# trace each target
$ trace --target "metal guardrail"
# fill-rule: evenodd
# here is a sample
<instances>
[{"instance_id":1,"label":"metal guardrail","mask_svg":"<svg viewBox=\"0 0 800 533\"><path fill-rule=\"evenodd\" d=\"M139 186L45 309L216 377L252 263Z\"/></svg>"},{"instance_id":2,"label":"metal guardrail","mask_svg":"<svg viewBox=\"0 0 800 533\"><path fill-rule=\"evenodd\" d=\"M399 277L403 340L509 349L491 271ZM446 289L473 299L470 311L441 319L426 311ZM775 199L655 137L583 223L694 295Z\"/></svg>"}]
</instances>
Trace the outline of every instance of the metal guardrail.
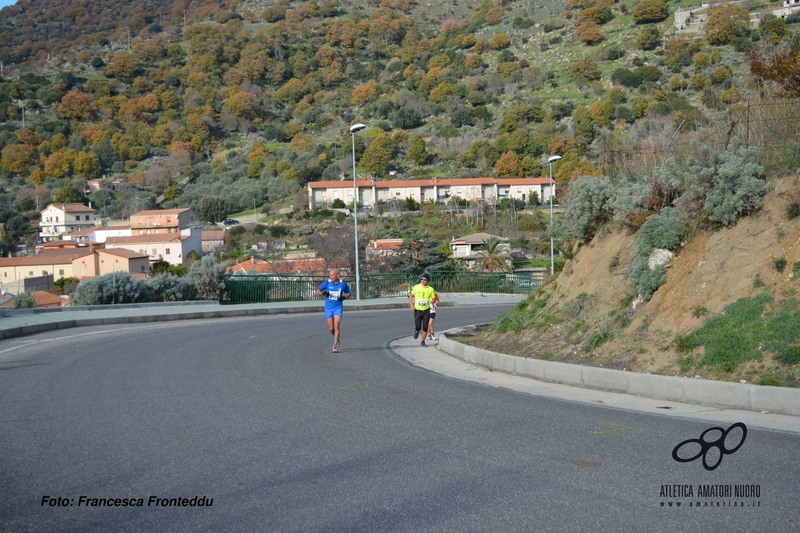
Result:
<instances>
[{"instance_id":1,"label":"metal guardrail","mask_svg":"<svg viewBox=\"0 0 800 533\"><path fill-rule=\"evenodd\" d=\"M325 279L321 277L303 276L283 276L260 274L225 274L220 278L219 291L219 304L265 303L270 302L320 300L324 297L316 296L315 290ZM439 292L528 293L537 287L541 281L527 273L509 274L503 273L439 272L431 272L430 284ZM372 274L361 276L361 294L366 298L404 297L409 294L411 287L419 282L419 276L407 273L391 273L389 274ZM349 280L351 286L355 283Z\"/></svg>"}]
</instances>

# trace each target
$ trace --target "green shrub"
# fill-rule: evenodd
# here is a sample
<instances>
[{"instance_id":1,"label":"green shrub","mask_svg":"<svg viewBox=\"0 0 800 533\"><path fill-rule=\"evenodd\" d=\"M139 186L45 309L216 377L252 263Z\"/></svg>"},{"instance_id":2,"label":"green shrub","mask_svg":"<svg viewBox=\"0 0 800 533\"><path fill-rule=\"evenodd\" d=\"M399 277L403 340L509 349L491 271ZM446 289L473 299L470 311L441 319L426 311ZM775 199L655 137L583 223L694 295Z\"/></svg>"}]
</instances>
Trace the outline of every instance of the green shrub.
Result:
<instances>
[{"instance_id":1,"label":"green shrub","mask_svg":"<svg viewBox=\"0 0 800 533\"><path fill-rule=\"evenodd\" d=\"M633 72L642 79L642 82L655 82L659 81L662 75L661 71L658 67L650 65L646 65L638 68Z\"/></svg>"},{"instance_id":2,"label":"green shrub","mask_svg":"<svg viewBox=\"0 0 800 533\"><path fill-rule=\"evenodd\" d=\"M638 48L648 51L656 48L661 43L661 31L655 26L647 26L638 36L636 42Z\"/></svg>"},{"instance_id":3,"label":"green shrub","mask_svg":"<svg viewBox=\"0 0 800 533\"><path fill-rule=\"evenodd\" d=\"M794 202L787 206L786 213L787 219L792 220L800 216L800 203Z\"/></svg>"},{"instance_id":4,"label":"green shrub","mask_svg":"<svg viewBox=\"0 0 800 533\"><path fill-rule=\"evenodd\" d=\"M634 72L624 67L614 71L611 78L612 82L618 85L622 85L629 88L637 88L644 82L641 73Z\"/></svg>"},{"instance_id":5,"label":"green shrub","mask_svg":"<svg viewBox=\"0 0 800 533\"><path fill-rule=\"evenodd\" d=\"M666 282L666 274L663 266L658 266L653 269L649 268L647 257L637 256L632 267L629 269L628 276L629 280L634 284L639 295L645 301L649 300L657 289Z\"/></svg>"},{"instance_id":6,"label":"green shrub","mask_svg":"<svg viewBox=\"0 0 800 533\"><path fill-rule=\"evenodd\" d=\"M604 324L601 328L598 328L596 332L590 336L582 350L588 352L595 349L618 336L618 334L612 330L608 324Z\"/></svg>"},{"instance_id":7,"label":"green shrub","mask_svg":"<svg viewBox=\"0 0 800 533\"><path fill-rule=\"evenodd\" d=\"M218 298L219 281L227 266L225 263L216 263L214 256L203 256L201 260L193 262L186 279L195 286L197 300L210 300Z\"/></svg>"},{"instance_id":8,"label":"green shrub","mask_svg":"<svg viewBox=\"0 0 800 533\"><path fill-rule=\"evenodd\" d=\"M733 136L725 152L718 154L709 146L693 142L692 147L695 153L691 155L688 169L679 173L686 191L674 204L690 215L704 213L711 222L724 226L732 226L740 218L760 209L763 205L763 196L765 192L764 168L757 164L757 147L744 148L738 138Z\"/></svg>"},{"instance_id":9,"label":"green shrub","mask_svg":"<svg viewBox=\"0 0 800 533\"><path fill-rule=\"evenodd\" d=\"M176 276L170 273L164 273L148 278L145 282L156 301L186 301L195 299L197 292L194 285L185 279Z\"/></svg>"},{"instance_id":10,"label":"green shrub","mask_svg":"<svg viewBox=\"0 0 800 533\"><path fill-rule=\"evenodd\" d=\"M774 260L774 266L777 272L781 273L784 271L787 264L787 260L785 258L781 257Z\"/></svg>"},{"instance_id":11,"label":"green shrub","mask_svg":"<svg viewBox=\"0 0 800 533\"><path fill-rule=\"evenodd\" d=\"M775 359L781 363L789 365L800 363L800 346L792 345L779 352L775 355Z\"/></svg>"},{"instance_id":12,"label":"green shrub","mask_svg":"<svg viewBox=\"0 0 800 533\"><path fill-rule=\"evenodd\" d=\"M587 240L591 238L602 223L611 220L613 213L611 203L616 194L616 189L607 177L580 177L571 183L566 208L564 212L564 222L570 232L580 239Z\"/></svg>"},{"instance_id":13,"label":"green shrub","mask_svg":"<svg viewBox=\"0 0 800 533\"><path fill-rule=\"evenodd\" d=\"M33 296L30 292L25 292L15 296L12 303L12 309L27 309L35 307L35 300Z\"/></svg>"},{"instance_id":14,"label":"green shrub","mask_svg":"<svg viewBox=\"0 0 800 533\"><path fill-rule=\"evenodd\" d=\"M662 0L641 0L635 7L633 11L633 20L638 24L658 22L667 18L669 12L666 3Z\"/></svg>"},{"instance_id":15,"label":"green shrub","mask_svg":"<svg viewBox=\"0 0 800 533\"><path fill-rule=\"evenodd\" d=\"M129 273L117 272L94 278L80 284L71 295L71 305L100 305L116 303L139 303L153 301L152 293L144 281L132 279Z\"/></svg>"},{"instance_id":16,"label":"green shrub","mask_svg":"<svg viewBox=\"0 0 800 533\"><path fill-rule=\"evenodd\" d=\"M656 249L676 250L680 245L688 229L680 212L674 208L664 208L660 214L652 215L644 222L640 229L638 243L638 251L641 256L648 256Z\"/></svg>"}]
</instances>

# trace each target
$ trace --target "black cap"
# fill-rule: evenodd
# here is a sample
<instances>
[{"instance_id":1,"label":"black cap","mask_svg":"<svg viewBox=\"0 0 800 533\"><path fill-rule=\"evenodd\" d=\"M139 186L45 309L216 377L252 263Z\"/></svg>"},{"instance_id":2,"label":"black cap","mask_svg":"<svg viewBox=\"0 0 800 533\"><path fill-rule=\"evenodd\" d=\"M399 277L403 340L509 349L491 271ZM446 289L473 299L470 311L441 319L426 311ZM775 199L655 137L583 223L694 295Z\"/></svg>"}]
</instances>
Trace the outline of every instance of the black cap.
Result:
<instances>
[{"instance_id":1,"label":"black cap","mask_svg":"<svg viewBox=\"0 0 800 533\"><path fill-rule=\"evenodd\" d=\"M424 280L430 281L430 276L426 273L425 273L421 275L421 279L426 279Z\"/></svg>"}]
</instances>

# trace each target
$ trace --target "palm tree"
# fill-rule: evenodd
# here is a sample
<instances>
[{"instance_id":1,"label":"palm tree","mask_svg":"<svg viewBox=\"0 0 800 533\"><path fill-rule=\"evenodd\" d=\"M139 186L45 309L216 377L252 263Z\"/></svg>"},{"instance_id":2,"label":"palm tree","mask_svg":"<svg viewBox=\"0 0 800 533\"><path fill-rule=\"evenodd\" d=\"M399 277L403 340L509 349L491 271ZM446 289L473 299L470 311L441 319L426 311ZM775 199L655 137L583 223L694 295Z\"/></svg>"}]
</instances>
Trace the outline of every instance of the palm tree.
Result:
<instances>
[{"instance_id":1,"label":"palm tree","mask_svg":"<svg viewBox=\"0 0 800 533\"><path fill-rule=\"evenodd\" d=\"M480 271L484 271L493 272L497 271L504 272L510 272L512 269L513 260L506 244L497 237L493 236L484 242L484 249L476 251L475 254L481 258L478 266Z\"/></svg>"}]
</instances>

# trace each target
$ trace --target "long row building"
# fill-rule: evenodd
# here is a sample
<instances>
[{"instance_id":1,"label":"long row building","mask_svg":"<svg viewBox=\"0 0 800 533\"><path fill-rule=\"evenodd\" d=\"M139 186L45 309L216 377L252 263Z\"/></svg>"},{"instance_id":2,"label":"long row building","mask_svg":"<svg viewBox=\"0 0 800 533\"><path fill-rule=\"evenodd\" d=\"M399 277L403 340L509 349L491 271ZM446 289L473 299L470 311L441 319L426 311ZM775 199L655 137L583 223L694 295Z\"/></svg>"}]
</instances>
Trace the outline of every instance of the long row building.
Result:
<instances>
[{"instance_id":1,"label":"long row building","mask_svg":"<svg viewBox=\"0 0 800 533\"><path fill-rule=\"evenodd\" d=\"M546 178L490 178L477 178L401 180L382 180L356 179L357 202L366 207L371 207L379 201L403 200L411 198L420 203L431 201L446 203L452 198L458 197L469 202L480 202L492 204L505 198L519 200L528 204L535 203L549 203L551 195L555 195L555 183ZM353 202L354 192L353 180L344 180L338 181L321 181L308 183L309 209L329 207L338 198L348 205Z\"/></svg>"}]
</instances>

